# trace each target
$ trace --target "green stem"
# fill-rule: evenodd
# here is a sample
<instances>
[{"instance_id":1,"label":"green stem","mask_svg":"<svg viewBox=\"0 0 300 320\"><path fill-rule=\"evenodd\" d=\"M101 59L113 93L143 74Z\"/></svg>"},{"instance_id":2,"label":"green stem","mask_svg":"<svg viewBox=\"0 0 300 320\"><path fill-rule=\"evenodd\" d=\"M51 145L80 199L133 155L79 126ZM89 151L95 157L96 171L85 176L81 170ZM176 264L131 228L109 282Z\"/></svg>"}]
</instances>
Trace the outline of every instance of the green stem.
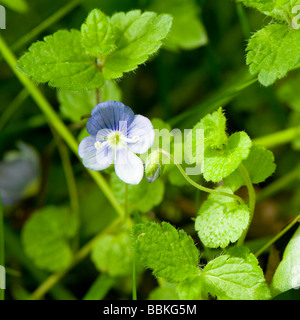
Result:
<instances>
[{"instance_id":1,"label":"green stem","mask_svg":"<svg viewBox=\"0 0 300 320\"><path fill-rule=\"evenodd\" d=\"M236 8L237 12L238 15L245 39L249 39L251 35L251 32L247 17L245 11L244 6L241 4L236 4Z\"/></svg>"},{"instance_id":2,"label":"green stem","mask_svg":"<svg viewBox=\"0 0 300 320\"><path fill-rule=\"evenodd\" d=\"M125 183L124 201L124 210L125 212L124 219L127 219L128 217L128 185L129 184Z\"/></svg>"},{"instance_id":3,"label":"green stem","mask_svg":"<svg viewBox=\"0 0 300 320\"><path fill-rule=\"evenodd\" d=\"M299 179L300 179L300 167L298 166L297 168L275 181L269 185L260 192L257 197L257 202L259 202L277 193L281 190L282 190L287 186L291 184L294 180Z\"/></svg>"},{"instance_id":4,"label":"green stem","mask_svg":"<svg viewBox=\"0 0 300 320\"><path fill-rule=\"evenodd\" d=\"M132 300L137 300L137 295L136 278L136 250L134 249L133 261L132 278Z\"/></svg>"},{"instance_id":5,"label":"green stem","mask_svg":"<svg viewBox=\"0 0 300 320\"><path fill-rule=\"evenodd\" d=\"M292 142L295 139L300 136L300 126L296 126L298 127L294 127L274 133L269 135L254 139L253 142L255 144L263 145L268 148L276 147L277 146L288 143Z\"/></svg>"},{"instance_id":6,"label":"green stem","mask_svg":"<svg viewBox=\"0 0 300 320\"><path fill-rule=\"evenodd\" d=\"M300 222L300 215L297 216L297 217L293 219L291 223L286 227L278 234L268 242L260 249L255 253L256 258L257 257L263 253L266 250L281 237L289 230L298 222Z\"/></svg>"},{"instance_id":7,"label":"green stem","mask_svg":"<svg viewBox=\"0 0 300 320\"><path fill-rule=\"evenodd\" d=\"M22 269L28 271L28 274L32 276L33 280L39 283L43 282L47 277L47 273L42 271L35 266L29 258L25 254L21 245L19 237L15 233L7 224L4 225L5 231L5 241L7 248L14 258L17 258L17 261L22 265ZM59 284L58 284L52 288L49 293L52 295L53 299L58 300L75 300L76 298L67 290Z\"/></svg>"},{"instance_id":8,"label":"green stem","mask_svg":"<svg viewBox=\"0 0 300 320\"><path fill-rule=\"evenodd\" d=\"M250 178L247 170L243 164L240 164L239 169L246 183L247 189L248 189L249 199L249 209L250 213L248 225L247 227L242 234L239 240L238 241L237 245L241 245L243 244L247 234L254 215L256 200L256 193L251 180Z\"/></svg>"},{"instance_id":9,"label":"green stem","mask_svg":"<svg viewBox=\"0 0 300 320\"><path fill-rule=\"evenodd\" d=\"M17 62L15 57L11 51L8 47L1 35L0 36L0 51L8 64L17 77L30 94L41 110L45 115L49 122L58 133L63 139L76 156L79 158L78 153L78 144L75 138L70 132L66 126L61 120L48 102L40 91L36 86L29 78L18 71L15 67ZM98 172L87 170L90 175L94 180L120 216L124 217L124 211L116 199L104 177Z\"/></svg>"},{"instance_id":10,"label":"green stem","mask_svg":"<svg viewBox=\"0 0 300 320\"><path fill-rule=\"evenodd\" d=\"M75 255L73 261L70 266L63 270L57 273L51 275L31 294L31 299L36 300L40 299L56 284L75 266L81 261L88 256L91 251L97 242L104 236L114 231L121 224L123 220L122 218L119 218L114 221L105 229L91 240L78 251Z\"/></svg>"},{"instance_id":11,"label":"green stem","mask_svg":"<svg viewBox=\"0 0 300 320\"><path fill-rule=\"evenodd\" d=\"M2 115L0 119L0 131L2 131L2 130L9 120L13 117L17 110L22 104L27 97L28 97L28 93L26 89L23 89L10 104L5 110Z\"/></svg>"},{"instance_id":12,"label":"green stem","mask_svg":"<svg viewBox=\"0 0 300 320\"><path fill-rule=\"evenodd\" d=\"M111 289L115 283L116 282L115 278L110 276L106 273L101 273L95 281L91 286L88 291L85 295L82 300L103 300L107 294Z\"/></svg>"},{"instance_id":13,"label":"green stem","mask_svg":"<svg viewBox=\"0 0 300 320\"><path fill-rule=\"evenodd\" d=\"M62 7L58 10L56 10L54 14L47 18L41 23L36 27L29 32L12 45L11 47L14 52L18 50L24 46L28 43L32 41L40 34L53 24L60 20L61 19L74 9L74 8L80 4L80 0L73 0L68 3L64 6Z\"/></svg>"},{"instance_id":14,"label":"green stem","mask_svg":"<svg viewBox=\"0 0 300 320\"><path fill-rule=\"evenodd\" d=\"M76 186L76 182L72 167L68 148L66 146L55 131L56 130L52 130L53 132L54 138L56 142L60 156L61 158L64 171L68 190L69 193L70 203L71 212L76 215L80 214L79 213L79 203L78 194Z\"/></svg>"},{"instance_id":15,"label":"green stem","mask_svg":"<svg viewBox=\"0 0 300 320\"><path fill-rule=\"evenodd\" d=\"M218 92L209 97L203 102L196 105L184 112L177 116L172 118L167 122L173 127L178 126L179 124L183 125L188 119L202 118L206 114L215 110L221 105L226 105L232 100L243 90L247 88L258 80L252 76L249 80L249 75L247 72L246 76L244 74L238 77L242 79L239 83L235 80L233 85L227 87L227 85L219 90ZM246 77L246 81L244 78Z\"/></svg>"},{"instance_id":16,"label":"green stem","mask_svg":"<svg viewBox=\"0 0 300 320\"><path fill-rule=\"evenodd\" d=\"M174 157L164 150L162 149L158 149L157 151L165 155L170 159L171 159L176 166L179 170L185 179L192 185L196 188L200 190L211 194L215 194L232 198L237 201L241 204L243 205L244 203L243 199L240 197L234 194L230 194L225 192L218 191L214 189L207 188L197 183L188 176L183 168L174 158Z\"/></svg>"},{"instance_id":17,"label":"green stem","mask_svg":"<svg viewBox=\"0 0 300 320\"><path fill-rule=\"evenodd\" d=\"M5 242L4 235L4 217L2 204L1 197L1 192L0 195L0 266L5 266L5 251L4 240ZM5 290L0 288L0 300L4 300L4 295L5 295L4 291ZM0 276L1 278L1 274Z\"/></svg>"}]
</instances>

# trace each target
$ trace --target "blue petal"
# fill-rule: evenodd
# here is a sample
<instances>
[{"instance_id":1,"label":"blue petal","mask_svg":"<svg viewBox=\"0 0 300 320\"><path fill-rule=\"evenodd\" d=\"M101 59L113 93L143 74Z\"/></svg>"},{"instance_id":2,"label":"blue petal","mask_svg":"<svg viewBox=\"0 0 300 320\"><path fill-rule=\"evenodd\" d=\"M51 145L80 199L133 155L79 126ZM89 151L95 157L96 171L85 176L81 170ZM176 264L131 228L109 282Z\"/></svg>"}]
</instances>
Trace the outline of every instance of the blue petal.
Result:
<instances>
[{"instance_id":1,"label":"blue petal","mask_svg":"<svg viewBox=\"0 0 300 320\"><path fill-rule=\"evenodd\" d=\"M118 177L126 183L130 184L135 185L139 184L143 177L144 171L142 160L137 156L126 148L121 148L123 149L118 149L116 155L115 167L115 171Z\"/></svg>"},{"instance_id":2,"label":"blue petal","mask_svg":"<svg viewBox=\"0 0 300 320\"><path fill-rule=\"evenodd\" d=\"M113 150L109 147L107 142L103 143L100 149L96 149L95 145L96 139L93 135L88 137L84 138L81 142L79 146L79 156L83 159L83 163L85 167L91 170L98 171L103 170L107 168L112 164L113 160Z\"/></svg>"},{"instance_id":3,"label":"blue petal","mask_svg":"<svg viewBox=\"0 0 300 320\"><path fill-rule=\"evenodd\" d=\"M145 153L152 145L153 144L155 135L151 121L147 118L143 116L137 114L134 118L133 122L131 124L128 128L127 134L127 138L132 139L135 137L139 137L139 138L138 142L134 143L128 143L128 147L132 152L140 154Z\"/></svg>"},{"instance_id":4,"label":"blue petal","mask_svg":"<svg viewBox=\"0 0 300 320\"><path fill-rule=\"evenodd\" d=\"M133 111L127 106L117 101L107 101L99 104L92 110L91 117L87 122L87 129L88 133L92 135L96 135L98 131L102 129L120 130L124 129L121 127L125 125L129 127L132 121L133 121L134 115ZM121 121L121 126L119 125Z\"/></svg>"}]
</instances>

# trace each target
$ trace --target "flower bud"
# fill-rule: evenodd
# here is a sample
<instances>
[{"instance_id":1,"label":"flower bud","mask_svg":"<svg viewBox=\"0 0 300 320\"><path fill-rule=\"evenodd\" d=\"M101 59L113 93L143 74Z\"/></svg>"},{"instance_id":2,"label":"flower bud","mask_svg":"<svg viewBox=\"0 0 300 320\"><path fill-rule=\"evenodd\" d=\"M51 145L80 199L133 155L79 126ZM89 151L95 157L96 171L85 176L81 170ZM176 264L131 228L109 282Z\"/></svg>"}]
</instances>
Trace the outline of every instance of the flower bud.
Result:
<instances>
[{"instance_id":1,"label":"flower bud","mask_svg":"<svg viewBox=\"0 0 300 320\"><path fill-rule=\"evenodd\" d=\"M151 183L157 179L162 173L163 169L162 158L162 154L158 151L153 151L148 157L146 161L145 168L145 173L147 180Z\"/></svg>"}]
</instances>

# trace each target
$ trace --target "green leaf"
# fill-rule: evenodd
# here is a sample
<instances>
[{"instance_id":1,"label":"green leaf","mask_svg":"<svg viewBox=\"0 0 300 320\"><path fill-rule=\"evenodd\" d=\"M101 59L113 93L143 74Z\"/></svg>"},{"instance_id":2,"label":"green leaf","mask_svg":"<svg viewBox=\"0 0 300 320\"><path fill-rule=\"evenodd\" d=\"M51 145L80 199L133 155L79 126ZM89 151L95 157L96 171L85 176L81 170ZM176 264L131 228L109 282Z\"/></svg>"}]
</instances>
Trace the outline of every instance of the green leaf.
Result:
<instances>
[{"instance_id":1,"label":"green leaf","mask_svg":"<svg viewBox=\"0 0 300 320\"><path fill-rule=\"evenodd\" d=\"M104 273L108 273L111 277L120 276L126 276L132 274L133 252L131 238L128 232L122 232L118 234L107 235L103 237L97 242L93 248L91 256L93 262L98 270Z\"/></svg>"},{"instance_id":2,"label":"green leaf","mask_svg":"<svg viewBox=\"0 0 300 320\"><path fill-rule=\"evenodd\" d=\"M85 47L90 54L96 57L103 57L107 54L113 52L116 48L113 28L108 17L98 9L93 9L90 13L87 18L86 22L81 26L82 42Z\"/></svg>"},{"instance_id":3,"label":"green leaf","mask_svg":"<svg viewBox=\"0 0 300 320\"><path fill-rule=\"evenodd\" d=\"M257 184L262 182L266 180L270 176L273 174L276 168L276 164L274 162L274 156L272 152L268 150L263 146L259 145L253 145L250 150L249 156L242 162L247 170L251 180L253 184ZM233 190L238 190L242 186L246 185L245 181L238 168L231 175L224 179L224 184L229 187Z\"/></svg>"},{"instance_id":4,"label":"green leaf","mask_svg":"<svg viewBox=\"0 0 300 320\"><path fill-rule=\"evenodd\" d=\"M252 143L248 135L244 132L236 132L229 137L227 146L221 150L209 148L205 148L204 155L203 175L206 181L219 182L224 178L230 175L234 171L235 171L241 162L248 157L249 153Z\"/></svg>"},{"instance_id":5,"label":"green leaf","mask_svg":"<svg viewBox=\"0 0 300 320\"><path fill-rule=\"evenodd\" d=\"M197 276L190 277L181 282L177 285L177 292L180 299L181 300L202 300L203 294L202 294L204 290L205 290L204 285L202 274L200 274Z\"/></svg>"},{"instance_id":6,"label":"green leaf","mask_svg":"<svg viewBox=\"0 0 300 320\"><path fill-rule=\"evenodd\" d=\"M258 79L262 85L268 86L274 83L278 79L282 78L299 63L300 55L299 56L300 46L300 30L296 30L287 25L279 24L272 24L255 33L251 38L247 47L248 54L247 55L247 63L249 66L250 73L253 75L258 74Z\"/></svg>"},{"instance_id":7,"label":"green leaf","mask_svg":"<svg viewBox=\"0 0 300 320\"><path fill-rule=\"evenodd\" d=\"M295 289L300 287L300 227L299 227L285 249L282 260L277 268L273 278L271 286L271 291L273 297L279 294L294 288Z\"/></svg>"},{"instance_id":8,"label":"green leaf","mask_svg":"<svg viewBox=\"0 0 300 320\"><path fill-rule=\"evenodd\" d=\"M265 281L262 269L258 266L258 262L254 255L250 253L246 247L238 247L226 254L219 257L209 262L205 267L202 274L204 286L204 290L214 296L221 300L267 300L271 298L269 289Z\"/></svg>"},{"instance_id":9,"label":"green leaf","mask_svg":"<svg viewBox=\"0 0 300 320\"><path fill-rule=\"evenodd\" d=\"M205 148L219 149L223 149L223 148L228 142L228 137L226 133L226 119L223 112L223 108L219 108L219 109L211 114L206 115L192 130L193 135L192 138L193 140L192 145L196 146L196 136L193 134L198 130L204 130L204 142ZM191 135L188 137L191 138Z\"/></svg>"},{"instance_id":10,"label":"green leaf","mask_svg":"<svg viewBox=\"0 0 300 320\"><path fill-rule=\"evenodd\" d=\"M35 81L41 83L49 82L49 86L64 88L72 90L78 90L100 88L104 82L102 74L97 68L95 59L88 54L82 43L80 31L74 30L69 31L61 30L50 36L45 37L43 41L36 42L29 48L29 52L25 53L19 60L16 67L25 74L31 77Z\"/></svg>"},{"instance_id":11,"label":"green leaf","mask_svg":"<svg viewBox=\"0 0 300 320\"><path fill-rule=\"evenodd\" d=\"M70 120L74 122L80 122L83 115L90 114L92 110L97 104L95 90L70 91L65 89L60 89L57 94L60 105L60 110L62 114ZM119 101L122 99L120 90L117 84L113 81L105 81L104 86L100 90L100 96L102 102L107 101Z\"/></svg>"},{"instance_id":12,"label":"green leaf","mask_svg":"<svg viewBox=\"0 0 300 320\"><path fill-rule=\"evenodd\" d=\"M234 243L238 240L242 233L248 225L249 219L249 210L248 206L239 204L232 198L227 197L214 194L210 194L207 200L203 203L198 212L198 215L195 222L195 228L200 239L206 247L213 248L217 248L219 247L224 248L228 246L230 242ZM219 187L215 190L233 194L232 190L229 188L223 187Z\"/></svg>"},{"instance_id":13,"label":"green leaf","mask_svg":"<svg viewBox=\"0 0 300 320\"><path fill-rule=\"evenodd\" d=\"M72 260L73 256L69 241L76 233L78 225L78 221L76 217L70 214L68 208L49 206L35 212L27 221L22 231L22 240L25 252L34 262L39 268L53 272L59 271L69 266Z\"/></svg>"},{"instance_id":14,"label":"green leaf","mask_svg":"<svg viewBox=\"0 0 300 320\"><path fill-rule=\"evenodd\" d=\"M111 23L113 26L115 34L115 38L116 50L111 54L102 62L103 66L103 74L106 79L113 79L122 77L123 73L135 70L138 66L144 62L161 47L162 41L167 35L171 27L172 21L172 16L165 14L157 15L156 13L150 12L146 12L142 14L140 10L134 10L125 14L123 12L114 14L111 18Z\"/></svg>"},{"instance_id":15,"label":"green leaf","mask_svg":"<svg viewBox=\"0 0 300 320\"><path fill-rule=\"evenodd\" d=\"M258 9L260 11L263 13L280 21L290 23L293 17L292 10L294 6L299 5L300 5L300 1L298 0L243 0L235 0L240 3L242 2L245 6L246 6Z\"/></svg>"},{"instance_id":16,"label":"green leaf","mask_svg":"<svg viewBox=\"0 0 300 320\"><path fill-rule=\"evenodd\" d=\"M176 50L180 49L189 50L195 49L207 44L208 40L206 31L198 13L200 11L196 1L194 0L169 0L167 1L153 0L148 10L160 13L168 13L172 15L174 19L173 23L172 28L168 36L164 42L165 47L171 50Z\"/></svg>"},{"instance_id":17,"label":"green leaf","mask_svg":"<svg viewBox=\"0 0 300 320\"><path fill-rule=\"evenodd\" d=\"M148 300L178 300L179 297L178 296L176 289L176 284L172 283L168 283L167 281L159 281L162 282L161 284L152 291L151 292L148 298Z\"/></svg>"},{"instance_id":18,"label":"green leaf","mask_svg":"<svg viewBox=\"0 0 300 320\"><path fill-rule=\"evenodd\" d=\"M141 262L146 266L152 269L155 276L166 278L168 282L179 282L184 280L190 276L199 274L200 270L198 269L199 257L199 253L191 237L190 237L182 230L177 231L174 227L164 221L161 226L155 223L149 222L148 223L135 225L133 229L133 233L136 243L136 251Z\"/></svg>"},{"instance_id":19,"label":"green leaf","mask_svg":"<svg viewBox=\"0 0 300 320\"><path fill-rule=\"evenodd\" d=\"M127 199L128 211L130 212L135 209L136 209L143 213L147 212L157 205L160 204L163 199L164 191L164 183L159 179L150 184L144 177L140 184L136 185L127 185ZM125 183L118 178L116 174L112 174L110 184L113 192L116 198L120 204L124 205L125 193Z\"/></svg>"}]
</instances>

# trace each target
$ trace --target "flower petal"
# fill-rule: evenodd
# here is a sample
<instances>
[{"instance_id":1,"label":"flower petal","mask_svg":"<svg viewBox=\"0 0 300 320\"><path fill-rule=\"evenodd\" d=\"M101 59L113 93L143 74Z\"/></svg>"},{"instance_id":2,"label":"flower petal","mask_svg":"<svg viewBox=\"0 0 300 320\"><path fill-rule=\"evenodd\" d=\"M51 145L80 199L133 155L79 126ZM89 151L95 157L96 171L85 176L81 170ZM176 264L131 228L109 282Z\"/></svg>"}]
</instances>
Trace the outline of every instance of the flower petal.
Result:
<instances>
[{"instance_id":1,"label":"flower petal","mask_svg":"<svg viewBox=\"0 0 300 320\"><path fill-rule=\"evenodd\" d=\"M79 156L83 159L83 163L85 167L92 170L97 171L103 170L107 168L112 164L113 160L113 150L109 147L107 142L104 142L98 150L95 146L97 139L93 136L88 136L82 140L79 146Z\"/></svg>"},{"instance_id":2,"label":"flower petal","mask_svg":"<svg viewBox=\"0 0 300 320\"><path fill-rule=\"evenodd\" d=\"M121 148L123 149L118 149L116 155L115 167L115 171L118 177L126 183L134 185L139 184L143 177L144 171L144 169L143 164L141 159L129 150L125 148Z\"/></svg>"},{"instance_id":3,"label":"flower petal","mask_svg":"<svg viewBox=\"0 0 300 320\"><path fill-rule=\"evenodd\" d=\"M127 106L126 106L120 102L116 101L107 101L99 104L92 110L91 117L87 122L87 129L88 133L92 135L96 135L98 131L102 129L121 130L126 130L126 127L130 125L134 118L134 114L132 110Z\"/></svg>"},{"instance_id":4,"label":"flower petal","mask_svg":"<svg viewBox=\"0 0 300 320\"><path fill-rule=\"evenodd\" d=\"M132 139L135 137L139 137L139 138L138 142L134 143L128 143L127 145L130 150L135 153L141 154L146 152L152 145L153 144L155 135L151 121L147 118L141 115L136 115L135 114L134 119L128 128L127 134L127 138Z\"/></svg>"}]
</instances>

